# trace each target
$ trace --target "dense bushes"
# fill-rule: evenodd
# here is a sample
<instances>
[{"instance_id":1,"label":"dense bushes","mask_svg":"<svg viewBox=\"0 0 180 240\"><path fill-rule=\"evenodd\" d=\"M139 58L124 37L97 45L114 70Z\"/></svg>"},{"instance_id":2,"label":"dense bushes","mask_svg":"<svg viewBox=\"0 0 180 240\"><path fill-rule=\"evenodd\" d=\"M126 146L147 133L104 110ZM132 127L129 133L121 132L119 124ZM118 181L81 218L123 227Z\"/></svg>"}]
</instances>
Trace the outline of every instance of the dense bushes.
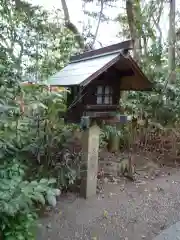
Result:
<instances>
[{"instance_id":1,"label":"dense bushes","mask_svg":"<svg viewBox=\"0 0 180 240\"><path fill-rule=\"evenodd\" d=\"M52 169L57 165L58 160L61 164L58 170L65 179L74 179L74 176L68 163L63 165L60 158L56 158L66 139L71 136L74 127L65 127L59 116L60 111L65 111L65 106L62 94L55 92L49 92L48 88L33 86L22 87L18 82L14 82L3 74L4 68L0 75L1 80L0 91L0 182L0 235L4 240L17 239L35 239L34 234L35 221L37 217L36 212L36 207L40 205L49 204L55 207L56 201L56 196L60 195L59 187L64 184L60 179L58 189L56 189L57 183L54 179L51 179L49 174L46 174L46 168L51 173ZM43 178L47 176L47 179Z\"/></svg>"},{"instance_id":2,"label":"dense bushes","mask_svg":"<svg viewBox=\"0 0 180 240\"><path fill-rule=\"evenodd\" d=\"M35 226L38 224L35 222L37 218L35 206L34 204L37 203L43 204L47 203L55 207L56 201L56 196L60 196L60 190L52 188L53 184L55 183L55 179L42 179L39 181L31 181L31 182L24 180L25 174L24 167L16 160L9 164L5 163L0 169L0 230L2 238L7 240L14 239L35 239Z\"/></svg>"}]
</instances>

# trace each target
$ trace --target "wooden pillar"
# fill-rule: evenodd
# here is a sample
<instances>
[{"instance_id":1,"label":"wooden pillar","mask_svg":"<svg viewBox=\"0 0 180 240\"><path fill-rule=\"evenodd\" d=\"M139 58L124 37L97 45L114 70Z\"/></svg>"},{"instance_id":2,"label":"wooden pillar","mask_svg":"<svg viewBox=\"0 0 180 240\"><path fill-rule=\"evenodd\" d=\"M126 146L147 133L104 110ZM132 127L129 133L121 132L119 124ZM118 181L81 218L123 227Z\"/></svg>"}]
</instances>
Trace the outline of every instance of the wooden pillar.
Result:
<instances>
[{"instance_id":1,"label":"wooden pillar","mask_svg":"<svg viewBox=\"0 0 180 240\"><path fill-rule=\"evenodd\" d=\"M83 151L82 157L81 178L81 182L80 193L81 197L86 198L88 198L94 195L96 195L97 182L98 164L99 141L100 128L97 125L93 125L85 130L82 134L82 153Z\"/></svg>"}]
</instances>

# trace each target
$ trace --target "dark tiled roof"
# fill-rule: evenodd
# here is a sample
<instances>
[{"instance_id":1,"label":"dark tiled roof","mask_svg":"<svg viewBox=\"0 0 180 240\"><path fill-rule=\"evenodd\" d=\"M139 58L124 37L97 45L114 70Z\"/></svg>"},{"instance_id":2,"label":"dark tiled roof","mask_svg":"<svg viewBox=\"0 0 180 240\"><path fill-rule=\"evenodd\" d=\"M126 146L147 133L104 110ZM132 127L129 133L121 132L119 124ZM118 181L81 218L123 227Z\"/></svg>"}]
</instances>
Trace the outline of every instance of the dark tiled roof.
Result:
<instances>
[{"instance_id":1,"label":"dark tiled roof","mask_svg":"<svg viewBox=\"0 0 180 240\"><path fill-rule=\"evenodd\" d=\"M64 86L81 85L83 86L88 84L88 83L96 78L105 71L121 59L121 64L123 64L125 58L128 59L128 65L145 79L145 81L149 81L134 60L127 54L129 50L133 48L133 41L129 40L124 42L123 42L106 47L91 51L86 52L72 57L70 63L64 68L49 78L48 83L53 86Z\"/></svg>"},{"instance_id":2,"label":"dark tiled roof","mask_svg":"<svg viewBox=\"0 0 180 240\"><path fill-rule=\"evenodd\" d=\"M54 85L55 86L59 85L64 86L77 85L81 84L85 81L87 80L91 80L98 76L95 74L102 70L108 63L108 66L112 65L116 62L119 55L119 53L103 56L96 58L84 60L83 61L73 62L69 64L59 72L52 76L48 81L50 85Z\"/></svg>"}]
</instances>

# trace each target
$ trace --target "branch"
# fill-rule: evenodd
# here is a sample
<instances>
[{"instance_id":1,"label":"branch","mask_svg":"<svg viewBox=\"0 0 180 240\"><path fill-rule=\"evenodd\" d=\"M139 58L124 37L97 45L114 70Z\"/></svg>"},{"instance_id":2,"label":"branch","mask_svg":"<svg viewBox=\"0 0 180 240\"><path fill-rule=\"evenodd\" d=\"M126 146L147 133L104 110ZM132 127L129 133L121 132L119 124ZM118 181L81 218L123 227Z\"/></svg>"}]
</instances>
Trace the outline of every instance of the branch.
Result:
<instances>
[{"instance_id":1,"label":"branch","mask_svg":"<svg viewBox=\"0 0 180 240\"><path fill-rule=\"evenodd\" d=\"M136 24L136 18L134 8L134 1L132 0L126 0L126 10L128 22L131 38L134 40L134 46L133 51L134 59L138 62L140 62L140 55L138 51L140 46L138 45L140 45L139 38L137 31Z\"/></svg>"},{"instance_id":2,"label":"branch","mask_svg":"<svg viewBox=\"0 0 180 240\"><path fill-rule=\"evenodd\" d=\"M102 43L100 41L97 41L100 45L102 49L104 47Z\"/></svg>"},{"instance_id":3,"label":"branch","mask_svg":"<svg viewBox=\"0 0 180 240\"><path fill-rule=\"evenodd\" d=\"M97 27L95 32L94 37L92 44L92 49L94 45L97 37L100 25L100 23L102 18L103 12L104 2L105 1L101 0L101 7L100 11L99 16Z\"/></svg>"},{"instance_id":4,"label":"branch","mask_svg":"<svg viewBox=\"0 0 180 240\"><path fill-rule=\"evenodd\" d=\"M84 44L84 40L82 36L79 32L76 26L71 22L69 13L68 8L66 2L66 0L61 0L61 2L64 14L65 21L65 25L74 35L75 39L79 45L81 49L84 49L85 45Z\"/></svg>"},{"instance_id":5,"label":"branch","mask_svg":"<svg viewBox=\"0 0 180 240\"><path fill-rule=\"evenodd\" d=\"M163 9L163 1L161 0L159 11L159 13L157 19L154 18L153 14L152 13L152 18L154 23L156 27L159 32L160 36L160 40L159 38L161 44L162 42L162 38L163 34L162 36L162 31L159 24Z\"/></svg>"}]
</instances>

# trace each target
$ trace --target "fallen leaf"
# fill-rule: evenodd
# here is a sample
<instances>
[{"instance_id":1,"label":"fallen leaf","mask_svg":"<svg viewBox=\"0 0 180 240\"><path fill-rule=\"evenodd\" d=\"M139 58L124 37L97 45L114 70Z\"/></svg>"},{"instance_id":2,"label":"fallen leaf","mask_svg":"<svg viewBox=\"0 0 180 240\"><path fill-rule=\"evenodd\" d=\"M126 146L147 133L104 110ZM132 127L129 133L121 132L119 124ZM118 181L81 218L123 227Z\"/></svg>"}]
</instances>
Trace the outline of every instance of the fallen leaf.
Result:
<instances>
[{"instance_id":1,"label":"fallen leaf","mask_svg":"<svg viewBox=\"0 0 180 240\"><path fill-rule=\"evenodd\" d=\"M104 209L103 215L106 219L108 216L108 212L105 210Z\"/></svg>"}]
</instances>

